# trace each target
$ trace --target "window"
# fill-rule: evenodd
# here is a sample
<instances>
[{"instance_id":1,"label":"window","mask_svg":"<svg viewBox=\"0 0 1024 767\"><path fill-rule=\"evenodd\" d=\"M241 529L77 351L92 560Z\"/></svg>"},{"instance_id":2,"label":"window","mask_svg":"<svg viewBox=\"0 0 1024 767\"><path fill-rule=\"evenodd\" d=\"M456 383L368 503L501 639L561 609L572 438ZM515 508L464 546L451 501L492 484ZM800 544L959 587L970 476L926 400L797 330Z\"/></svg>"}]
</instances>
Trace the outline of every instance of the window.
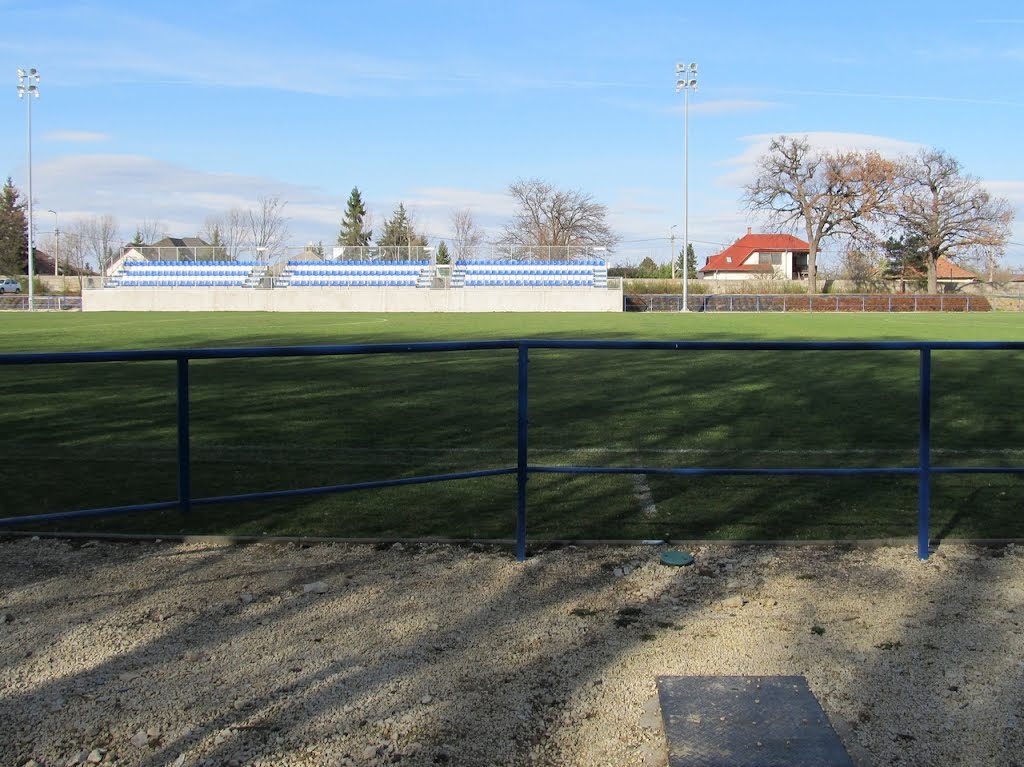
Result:
<instances>
[{"instance_id":1,"label":"window","mask_svg":"<svg viewBox=\"0 0 1024 767\"><path fill-rule=\"evenodd\" d=\"M760 252L759 255L759 263L763 265L768 264L776 266L782 266L782 254L777 252L773 253Z\"/></svg>"}]
</instances>

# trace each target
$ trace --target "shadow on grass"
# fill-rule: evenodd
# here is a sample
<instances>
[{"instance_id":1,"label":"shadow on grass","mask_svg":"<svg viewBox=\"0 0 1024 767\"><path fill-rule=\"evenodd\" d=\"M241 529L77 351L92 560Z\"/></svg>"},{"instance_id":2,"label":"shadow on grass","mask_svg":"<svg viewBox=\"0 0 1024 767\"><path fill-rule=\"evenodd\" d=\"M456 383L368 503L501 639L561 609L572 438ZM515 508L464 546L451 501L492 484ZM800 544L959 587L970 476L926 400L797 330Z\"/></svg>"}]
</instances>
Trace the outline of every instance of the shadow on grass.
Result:
<instances>
[{"instance_id":1,"label":"shadow on grass","mask_svg":"<svg viewBox=\"0 0 1024 767\"><path fill-rule=\"evenodd\" d=\"M536 350L530 361L530 443L532 464L685 467L913 467L917 460L918 354L911 352L673 352ZM200 497L514 466L516 430L515 355L507 351L378 357L209 361L191 365L193 494ZM0 468L8 511L43 512L170 500L176 496L174 366L169 363L4 368L0 389L13 414L0 442L9 459ZM535 533L556 538L620 538L711 535L725 537L881 537L911 533L917 493L902 480L795 478L648 479L658 514L643 516L631 478L534 477L530 481L530 514ZM313 536L460 536L463 531L507 530L516 505L506 482L475 480L456 490L431 486L248 506L258 523L233 510L194 516L192 532L231 532L233 525L275 534L304 528ZM936 353L933 410L934 463L1021 465L1024 425L1005 415L1005 394L1019 378L1020 362L1000 352ZM1017 495L1017 480L960 477L936 483L936 518L952 519L957 505L976 491L996 502L955 517L955 529L976 529L991 537L1020 535L1020 525L998 493ZM115 520L109 528L132 529L132 523ZM173 515L143 519L143 528ZM169 524L184 533L192 521Z\"/></svg>"}]
</instances>

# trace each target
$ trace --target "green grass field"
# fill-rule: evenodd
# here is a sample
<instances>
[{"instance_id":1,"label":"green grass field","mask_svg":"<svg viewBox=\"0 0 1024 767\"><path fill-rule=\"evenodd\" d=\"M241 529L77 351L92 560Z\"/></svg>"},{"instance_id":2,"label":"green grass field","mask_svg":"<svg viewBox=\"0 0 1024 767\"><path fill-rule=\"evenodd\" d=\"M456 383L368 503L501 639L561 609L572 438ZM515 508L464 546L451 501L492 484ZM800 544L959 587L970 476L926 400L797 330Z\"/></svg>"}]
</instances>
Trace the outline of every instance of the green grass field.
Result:
<instances>
[{"instance_id":1,"label":"green grass field","mask_svg":"<svg viewBox=\"0 0 1024 767\"><path fill-rule=\"evenodd\" d=\"M530 462L548 465L805 467L810 466L910 466L916 462L918 356L913 352L669 352L555 350L530 353ZM516 353L496 352L196 362L191 365L193 493L200 496L313 486L515 465L516 450ZM0 316L0 352L295 345L518 338L768 340L1024 340L1024 317L1016 314L775 315L581 314L35 314L7 313ZM174 363L98 364L0 368L3 516L175 499L176 492ZM530 538L866 538L913 535L916 519L915 478L705 478L533 475L529 484ZM394 537L419 536L510 538L514 531L515 479L495 478L198 509L186 517L174 511L77 522L78 530ZM940 465L1024 465L1024 427L1014 408L1024 366L1016 352L935 352L933 359L933 462ZM938 477L933 490L933 535L944 537L1024 537L1020 505L1024 483L1013 475Z\"/></svg>"}]
</instances>

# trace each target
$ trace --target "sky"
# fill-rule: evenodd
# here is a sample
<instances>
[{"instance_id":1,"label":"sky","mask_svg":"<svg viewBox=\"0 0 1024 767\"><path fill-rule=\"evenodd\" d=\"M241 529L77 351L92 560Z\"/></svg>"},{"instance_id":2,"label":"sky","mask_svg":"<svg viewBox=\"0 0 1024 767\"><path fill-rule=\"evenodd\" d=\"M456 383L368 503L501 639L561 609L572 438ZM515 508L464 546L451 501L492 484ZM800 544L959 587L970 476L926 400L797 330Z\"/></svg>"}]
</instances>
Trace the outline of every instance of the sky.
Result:
<instances>
[{"instance_id":1,"label":"sky","mask_svg":"<svg viewBox=\"0 0 1024 767\"><path fill-rule=\"evenodd\" d=\"M402 201L431 241L452 237L451 211L468 207L488 237L497 237L514 210L506 187L517 179L542 179L562 188L583 190L605 205L620 240L614 259L621 263L670 260L670 232L680 250L685 220L700 263L763 222L742 203L743 186L773 136L800 136L825 149L865 149L896 156L934 147L950 153L991 192L1009 200L1018 214L1004 262L1024 271L1024 7L1017 2L777 2L672 3L656 1L463 0L343 2L224 0L217 2L0 2L0 71L9 73L8 100L0 108L0 172L27 192L28 106L16 94L17 68L38 68L40 97L31 101L32 184L37 239L96 215L113 215L126 242L145 221L174 236L196 236L208 216L255 207L260 196L284 199L290 244L335 243L348 194L358 185L377 228ZM698 89L688 99L675 91L676 62L698 63ZM688 121L688 183L684 183L684 124Z\"/></svg>"}]
</instances>

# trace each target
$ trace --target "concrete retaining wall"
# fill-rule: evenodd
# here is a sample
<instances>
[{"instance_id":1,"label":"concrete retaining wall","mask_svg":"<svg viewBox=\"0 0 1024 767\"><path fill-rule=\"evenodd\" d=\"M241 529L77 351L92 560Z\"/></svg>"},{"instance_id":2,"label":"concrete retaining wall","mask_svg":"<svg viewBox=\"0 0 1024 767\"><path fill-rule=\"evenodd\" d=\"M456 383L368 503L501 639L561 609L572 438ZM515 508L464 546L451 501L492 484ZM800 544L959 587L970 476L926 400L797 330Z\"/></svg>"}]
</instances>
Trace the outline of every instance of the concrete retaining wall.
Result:
<instances>
[{"instance_id":1,"label":"concrete retaining wall","mask_svg":"<svg viewBox=\"0 0 1024 767\"><path fill-rule=\"evenodd\" d=\"M84 289L83 294L83 311L257 311L280 312L622 312L623 296L621 290L578 287L503 287L436 289L408 287L295 287L263 290L236 287L168 288L118 287L114 288Z\"/></svg>"}]
</instances>

